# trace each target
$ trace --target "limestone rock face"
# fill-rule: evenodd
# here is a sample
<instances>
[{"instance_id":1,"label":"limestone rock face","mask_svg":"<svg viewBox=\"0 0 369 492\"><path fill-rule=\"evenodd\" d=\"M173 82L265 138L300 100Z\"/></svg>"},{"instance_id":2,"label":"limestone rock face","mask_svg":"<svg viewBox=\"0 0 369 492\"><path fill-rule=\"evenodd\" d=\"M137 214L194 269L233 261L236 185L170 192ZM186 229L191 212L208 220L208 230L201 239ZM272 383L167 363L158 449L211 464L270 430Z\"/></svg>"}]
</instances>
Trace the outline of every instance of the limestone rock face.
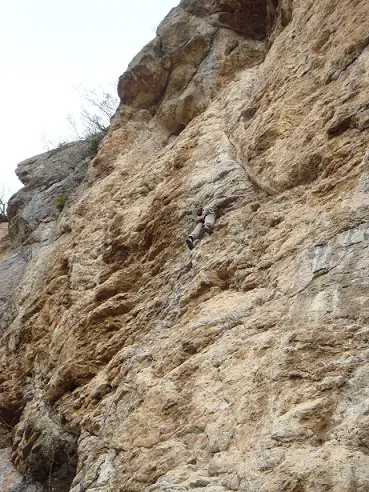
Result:
<instances>
[{"instance_id":1,"label":"limestone rock face","mask_svg":"<svg viewBox=\"0 0 369 492\"><path fill-rule=\"evenodd\" d=\"M43 248L48 246L56 237L68 229L68 223L67 214L56 207L58 199L67 204L73 202L77 187L83 182L91 157L91 143L87 141L80 141L65 145L59 148L34 157L20 163L17 168L16 172L19 178L25 186L9 200L8 213L10 219L9 228L7 223L0 224L0 335L12 323L17 311L18 295L22 295L22 285L21 278L30 259L36 259ZM27 280L22 284L27 285ZM28 273L33 271L32 267Z\"/></svg>"},{"instance_id":2,"label":"limestone rock face","mask_svg":"<svg viewBox=\"0 0 369 492\"><path fill-rule=\"evenodd\" d=\"M0 349L0 423L12 449L12 460L17 469L34 481L29 486L58 491L139 492L143 491L272 492L364 492L369 489L368 426L368 326L369 304L368 257L369 188L368 107L369 60L368 33L369 6L366 0L201 1L185 0L159 25L157 38L139 53L119 82L120 105L96 157L89 165L86 178L65 206L52 241L31 255L15 291L15 318L2 337ZM195 207L232 194L244 194L218 217L213 234L206 236L191 252L183 241L195 225ZM15 227L12 216L14 245L23 232ZM40 172L30 164L30 173Z\"/></svg>"},{"instance_id":3,"label":"limestone rock face","mask_svg":"<svg viewBox=\"0 0 369 492\"><path fill-rule=\"evenodd\" d=\"M14 318L15 314L14 295L13 291L18 286L25 267L26 261L18 252L10 251L0 263L0 337L6 328L10 325ZM2 242L0 239L0 247Z\"/></svg>"},{"instance_id":4,"label":"limestone rock face","mask_svg":"<svg viewBox=\"0 0 369 492\"><path fill-rule=\"evenodd\" d=\"M0 223L0 337L5 329L10 323L11 319L11 312L12 308L11 304L12 294L12 290L18 279L13 267L12 269L13 263L10 258L14 255L9 254L10 248L10 243L8 235L8 223Z\"/></svg>"}]
</instances>

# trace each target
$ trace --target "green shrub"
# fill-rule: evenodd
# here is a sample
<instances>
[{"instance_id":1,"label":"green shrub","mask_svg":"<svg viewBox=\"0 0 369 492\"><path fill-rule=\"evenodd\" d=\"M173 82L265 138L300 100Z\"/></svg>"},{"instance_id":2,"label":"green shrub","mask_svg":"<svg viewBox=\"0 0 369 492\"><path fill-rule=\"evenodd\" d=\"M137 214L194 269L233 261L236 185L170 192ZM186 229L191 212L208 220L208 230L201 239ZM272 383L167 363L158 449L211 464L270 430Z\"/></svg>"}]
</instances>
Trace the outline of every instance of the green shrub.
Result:
<instances>
[{"instance_id":1,"label":"green shrub","mask_svg":"<svg viewBox=\"0 0 369 492\"><path fill-rule=\"evenodd\" d=\"M56 201L56 207L58 211L58 216L62 211L65 205L65 198L63 194L64 193L60 193L60 194Z\"/></svg>"}]
</instances>

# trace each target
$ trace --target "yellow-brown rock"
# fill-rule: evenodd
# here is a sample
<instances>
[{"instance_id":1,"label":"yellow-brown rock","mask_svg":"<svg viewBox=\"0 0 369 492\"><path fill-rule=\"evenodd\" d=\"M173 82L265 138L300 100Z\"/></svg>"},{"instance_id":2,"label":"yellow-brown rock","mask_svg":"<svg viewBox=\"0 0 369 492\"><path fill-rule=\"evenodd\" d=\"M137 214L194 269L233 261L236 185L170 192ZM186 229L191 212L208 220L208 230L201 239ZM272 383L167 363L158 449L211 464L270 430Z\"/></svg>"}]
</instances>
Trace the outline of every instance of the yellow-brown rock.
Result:
<instances>
[{"instance_id":1,"label":"yellow-brown rock","mask_svg":"<svg viewBox=\"0 0 369 492\"><path fill-rule=\"evenodd\" d=\"M368 126L369 6L367 0L182 1L159 26L158 35L133 61L119 83L120 106L85 179L59 217L51 243L34 251L16 291L16 316L1 339L0 423L11 428L13 464L38 487L58 491L139 492L143 491L270 492L364 492L369 489L368 388L369 284L368 280L369 162ZM195 206L229 194L247 194L217 220L214 232L189 252L184 240L195 224Z\"/></svg>"}]
</instances>

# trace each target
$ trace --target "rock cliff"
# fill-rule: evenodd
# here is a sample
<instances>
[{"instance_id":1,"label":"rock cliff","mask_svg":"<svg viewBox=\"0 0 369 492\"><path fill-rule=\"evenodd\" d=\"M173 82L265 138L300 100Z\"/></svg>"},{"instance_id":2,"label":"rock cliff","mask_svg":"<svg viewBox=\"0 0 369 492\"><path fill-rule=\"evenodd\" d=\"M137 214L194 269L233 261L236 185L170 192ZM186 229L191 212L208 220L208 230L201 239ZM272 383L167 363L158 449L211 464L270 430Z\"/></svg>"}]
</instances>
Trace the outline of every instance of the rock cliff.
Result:
<instances>
[{"instance_id":1,"label":"rock cliff","mask_svg":"<svg viewBox=\"0 0 369 492\"><path fill-rule=\"evenodd\" d=\"M183 0L160 24L156 38L135 57L118 82L121 103L94 160L42 156L19 167L27 188L13 197L10 230L14 250L25 251L21 276L10 286L14 307L1 340L0 421L4 443L0 458L4 491L165 491L250 492L365 491L369 489L368 390L369 285L368 276L369 167L368 132L369 5L366 0ZM218 218L214 231L189 251L184 240L195 224L194 209L220 196L245 194ZM59 217L55 217L54 204L60 192L69 196Z\"/></svg>"}]
</instances>

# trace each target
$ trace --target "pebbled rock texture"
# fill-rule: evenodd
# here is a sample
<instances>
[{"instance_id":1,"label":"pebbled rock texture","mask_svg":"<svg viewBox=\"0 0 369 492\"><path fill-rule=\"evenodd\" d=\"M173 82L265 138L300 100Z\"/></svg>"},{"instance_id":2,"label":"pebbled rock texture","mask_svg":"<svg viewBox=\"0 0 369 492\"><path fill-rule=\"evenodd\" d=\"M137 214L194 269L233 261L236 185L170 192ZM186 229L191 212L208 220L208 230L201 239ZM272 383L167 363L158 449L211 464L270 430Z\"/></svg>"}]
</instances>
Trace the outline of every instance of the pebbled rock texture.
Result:
<instances>
[{"instance_id":1,"label":"pebbled rock texture","mask_svg":"<svg viewBox=\"0 0 369 492\"><path fill-rule=\"evenodd\" d=\"M369 241L368 54L369 8L366 0L205 1L183 0L158 27L158 37L137 55L119 81L120 105L98 153L88 167L87 176L66 205L52 241L30 258L17 289L17 315L0 340L0 424L9 431L14 466L44 490L114 492L168 491L245 492L364 492L369 489L368 392L368 324L369 306L368 249ZM195 224L195 207L229 194L247 194L222 213L213 232L190 252L183 240ZM14 244L23 232L14 228ZM33 176L40 172L30 164Z\"/></svg>"}]
</instances>

